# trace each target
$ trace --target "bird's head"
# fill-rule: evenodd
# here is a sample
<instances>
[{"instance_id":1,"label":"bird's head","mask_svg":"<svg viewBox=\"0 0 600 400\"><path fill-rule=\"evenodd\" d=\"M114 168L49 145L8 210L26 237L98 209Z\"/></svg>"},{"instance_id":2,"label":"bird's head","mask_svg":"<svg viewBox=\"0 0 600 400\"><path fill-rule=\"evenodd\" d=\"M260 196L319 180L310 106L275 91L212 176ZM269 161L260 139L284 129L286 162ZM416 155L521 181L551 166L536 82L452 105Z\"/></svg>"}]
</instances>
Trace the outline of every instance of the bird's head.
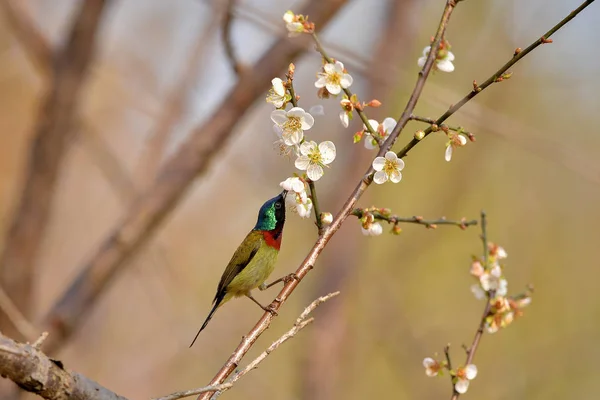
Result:
<instances>
[{"instance_id":1,"label":"bird's head","mask_svg":"<svg viewBox=\"0 0 600 400\"><path fill-rule=\"evenodd\" d=\"M285 198L288 191L285 190L277 196L265 202L259 211L257 223L253 230L262 230L269 231L278 228L282 228L285 221Z\"/></svg>"}]
</instances>

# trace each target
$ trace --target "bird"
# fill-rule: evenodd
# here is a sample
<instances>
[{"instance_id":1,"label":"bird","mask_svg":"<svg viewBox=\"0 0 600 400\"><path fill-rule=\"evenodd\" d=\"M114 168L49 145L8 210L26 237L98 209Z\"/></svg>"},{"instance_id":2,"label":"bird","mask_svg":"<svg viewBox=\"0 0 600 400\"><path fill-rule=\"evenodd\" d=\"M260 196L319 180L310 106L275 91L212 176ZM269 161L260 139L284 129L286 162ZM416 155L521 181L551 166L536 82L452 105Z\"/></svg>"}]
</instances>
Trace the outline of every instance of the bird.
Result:
<instances>
[{"instance_id":1,"label":"bird","mask_svg":"<svg viewBox=\"0 0 600 400\"><path fill-rule=\"evenodd\" d=\"M257 288L263 290L281 281L286 281L287 277L279 279L268 285L264 283L273 272L281 244L285 218L285 199L288 191L286 189L277 196L266 201L260 208L256 225L246 236L233 255L221 277L213 302L213 306L206 319L190 345L190 349L197 339L200 333L204 330L218 308L234 297L246 296L260 306L263 310L273 312L270 308L262 305L251 295L251 290Z\"/></svg>"}]
</instances>

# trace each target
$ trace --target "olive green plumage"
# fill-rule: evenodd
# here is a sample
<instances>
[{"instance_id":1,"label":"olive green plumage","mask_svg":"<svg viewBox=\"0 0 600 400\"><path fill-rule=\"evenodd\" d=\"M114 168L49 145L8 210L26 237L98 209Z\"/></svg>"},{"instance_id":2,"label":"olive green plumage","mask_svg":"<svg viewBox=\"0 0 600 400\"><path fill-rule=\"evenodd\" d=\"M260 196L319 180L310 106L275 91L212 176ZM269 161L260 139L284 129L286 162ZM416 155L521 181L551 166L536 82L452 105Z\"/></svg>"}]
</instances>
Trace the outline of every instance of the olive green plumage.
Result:
<instances>
[{"instance_id":1,"label":"olive green plumage","mask_svg":"<svg viewBox=\"0 0 600 400\"><path fill-rule=\"evenodd\" d=\"M213 303L213 307L191 344L191 348L201 331L205 328L218 308L234 297L247 296L254 300L251 296L250 291L264 284L274 269L281 243L283 227L285 222L285 196L287 192L283 190L281 194L265 202L259 211L257 223L236 250L221 277Z\"/></svg>"}]
</instances>

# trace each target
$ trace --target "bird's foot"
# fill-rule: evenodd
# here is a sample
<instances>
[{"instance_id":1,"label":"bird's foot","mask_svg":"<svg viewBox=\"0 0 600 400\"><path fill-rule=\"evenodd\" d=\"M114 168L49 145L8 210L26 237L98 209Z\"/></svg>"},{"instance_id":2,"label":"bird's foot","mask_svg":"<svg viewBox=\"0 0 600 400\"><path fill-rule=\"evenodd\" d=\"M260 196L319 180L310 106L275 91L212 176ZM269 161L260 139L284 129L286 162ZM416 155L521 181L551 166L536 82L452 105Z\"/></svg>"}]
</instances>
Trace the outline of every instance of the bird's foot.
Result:
<instances>
[{"instance_id":1,"label":"bird's foot","mask_svg":"<svg viewBox=\"0 0 600 400\"><path fill-rule=\"evenodd\" d=\"M298 276L294 273L290 273L290 274L284 276L268 284L263 283L259 286L258 287L259 290L263 291L273 286L278 283L283 282L285 285L293 280L299 280Z\"/></svg>"}]
</instances>

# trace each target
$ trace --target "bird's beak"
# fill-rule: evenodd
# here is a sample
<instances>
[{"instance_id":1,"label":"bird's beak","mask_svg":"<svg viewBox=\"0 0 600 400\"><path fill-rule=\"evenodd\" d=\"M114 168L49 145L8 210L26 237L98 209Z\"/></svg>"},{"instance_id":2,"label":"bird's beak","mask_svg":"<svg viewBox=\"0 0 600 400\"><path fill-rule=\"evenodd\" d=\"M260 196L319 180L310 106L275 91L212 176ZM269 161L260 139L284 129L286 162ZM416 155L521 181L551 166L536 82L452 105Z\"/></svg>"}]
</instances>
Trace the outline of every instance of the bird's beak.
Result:
<instances>
[{"instance_id":1,"label":"bird's beak","mask_svg":"<svg viewBox=\"0 0 600 400\"><path fill-rule=\"evenodd\" d=\"M281 194L279 194L283 197L284 201L288 192L287 190L283 190Z\"/></svg>"}]
</instances>

